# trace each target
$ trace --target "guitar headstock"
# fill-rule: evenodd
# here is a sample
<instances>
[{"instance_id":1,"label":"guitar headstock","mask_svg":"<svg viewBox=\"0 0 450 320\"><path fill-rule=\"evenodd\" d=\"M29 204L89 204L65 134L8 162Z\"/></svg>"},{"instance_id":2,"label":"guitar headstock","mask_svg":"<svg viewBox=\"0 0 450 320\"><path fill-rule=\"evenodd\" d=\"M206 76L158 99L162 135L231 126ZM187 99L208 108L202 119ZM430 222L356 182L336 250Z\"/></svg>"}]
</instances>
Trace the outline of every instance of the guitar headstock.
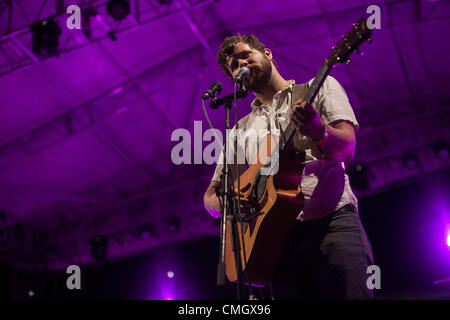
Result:
<instances>
[{"instance_id":1,"label":"guitar headstock","mask_svg":"<svg viewBox=\"0 0 450 320\"><path fill-rule=\"evenodd\" d=\"M349 63L349 57L353 51L357 51L359 53L358 47L368 39L370 43L370 38L372 31L367 25L367 18L361 18L357 22L353 24L353 28L343 36L343 39L333 48L331 53L326 60L329 68L330 68L337 64L347 62L345 63Z\"/></svg>"}]
</instances>

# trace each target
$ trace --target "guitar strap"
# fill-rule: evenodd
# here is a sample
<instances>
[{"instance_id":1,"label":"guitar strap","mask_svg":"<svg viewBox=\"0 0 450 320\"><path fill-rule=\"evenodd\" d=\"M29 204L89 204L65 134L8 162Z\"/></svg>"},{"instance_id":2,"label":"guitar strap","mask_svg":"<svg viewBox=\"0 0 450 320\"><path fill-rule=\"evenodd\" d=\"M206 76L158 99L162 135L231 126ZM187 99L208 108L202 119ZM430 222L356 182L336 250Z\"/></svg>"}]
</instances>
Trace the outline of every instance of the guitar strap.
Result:
<instances>
[{"instance_id":1,"label":"guitar strap","mask_svg":"<svg viewBox=\"0 0 450 320\"><path fill-rule=\"evenodd\" d=\"M293 90L293 96L291 100L291 108L292 106L294 101L298 101L296 100L301 99L303 100L306 95L308 84L309 83L304 83L302 84L295 84Z\"/></svg>"}]
</instances>

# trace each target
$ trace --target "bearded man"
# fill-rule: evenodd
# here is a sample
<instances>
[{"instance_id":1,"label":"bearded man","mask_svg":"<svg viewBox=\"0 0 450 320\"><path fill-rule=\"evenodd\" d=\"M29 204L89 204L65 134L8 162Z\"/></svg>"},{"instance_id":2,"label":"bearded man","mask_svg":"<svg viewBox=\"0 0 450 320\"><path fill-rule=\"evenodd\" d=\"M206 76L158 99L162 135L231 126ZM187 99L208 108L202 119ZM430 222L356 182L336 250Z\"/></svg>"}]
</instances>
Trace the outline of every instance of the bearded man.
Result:
<instances>
[{"instance_id":1,"label":"bearded man","mask_svg":"<svg viewBox=\"0 0 450 320\"><path fill-rule=\"evenodd\" d=\"M228 145L231 153L242 151L248 164L253 156L247 152L256 146L249 145L256 139L247 139L245 133L250 131L257 132L263 129L267 132L283 132L291 121L295 123L296 131L293 141L294 148L305 152L305 165L299 182L305 199L303 208L299 208L298 216L288 233L285 246L271 283L274 297L278 299L371 299L374 293L367 286L367 267L373 264L372 250L360 220L357 200L352 191L343 163L352 160L356 144L355 131L359 126L344 90L337 80L330 76L326 78L314 101L310 105L300 99L294 101L294 93L297 87L294 80L285 80L277 70L277 64L273 59L272 51L264 46L254 35L237 35L225 38L217 55L217 61L226 75L234 80L239 69L245 66L250 69L250 75L242 82L255 96L250 113L238 121L238 127L242 133L238 135L238 151L234 150L235 127L231 132ZM221 178L223 153L222 152L210 184L204 195L204 205L209 214L216 218L220 217L220 203L217 195L222 186ZM244 172L245 164L232 165L232 175L235 180L239 167L239 173ZM254 204L241 198L241 210L246 211L251 209ZM312 78L305 86L312 83Z\"/></svg>"}]
</instances>

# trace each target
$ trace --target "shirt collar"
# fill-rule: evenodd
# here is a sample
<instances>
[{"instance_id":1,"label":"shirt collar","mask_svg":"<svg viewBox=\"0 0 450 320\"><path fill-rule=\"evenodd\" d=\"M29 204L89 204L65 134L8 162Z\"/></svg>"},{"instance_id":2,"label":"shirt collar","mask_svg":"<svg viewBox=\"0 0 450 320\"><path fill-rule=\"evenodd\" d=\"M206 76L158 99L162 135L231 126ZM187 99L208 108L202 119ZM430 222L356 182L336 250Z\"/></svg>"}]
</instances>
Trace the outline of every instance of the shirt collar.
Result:
<instances>
[{"instance_id":1,"label":"shirt collar","mask_svg":"<svg viewBox=\"0 0 450 320\"><path fill-rule=\"evenodd\" d=\"M289 80L286 86L275 94L275 95L279 93L280 94L289 90L292 90L294 83L295 85L295 80ZM261 101L258 99L256 98L252 101L251 106L251 107L253 111L259 108L263 105Z\"/></svg>"}]
</instances>

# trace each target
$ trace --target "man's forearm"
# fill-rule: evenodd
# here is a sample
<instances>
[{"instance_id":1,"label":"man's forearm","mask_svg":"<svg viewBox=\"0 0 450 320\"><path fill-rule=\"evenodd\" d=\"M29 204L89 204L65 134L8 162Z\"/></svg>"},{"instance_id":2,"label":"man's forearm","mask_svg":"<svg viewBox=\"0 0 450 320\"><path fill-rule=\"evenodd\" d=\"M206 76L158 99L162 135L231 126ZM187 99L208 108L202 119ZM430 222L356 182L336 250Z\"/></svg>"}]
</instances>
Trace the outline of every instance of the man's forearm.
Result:
<instances>
[{"instance_id":1,"label":"man's forearm","mask_svg":"<svg viewBox=\"0 0 450 320\"><path fill-rule=\"evenodd\" d=\"M294 103L290 115L291 118L300 133L311 138L321 146L324 152L325 159L331 160L348 161L353 158L356 142L353 124L344 120L337 120L328 125L325 125L318 112L311 104L307 104L301 99Z\"/></svg>"},{"instance_id":2,"label":"man's forearm","mask_svg":"<svg viewBox=\"0 0 450 320\"><path fill-rule=\"evenodd\" d=\"M215 192L215 190L208 190L204 197L204 204L205 208L210 215L215 218L219 218L221 213L220 203L218 198Z\"/></svg>"}]
</instances>

